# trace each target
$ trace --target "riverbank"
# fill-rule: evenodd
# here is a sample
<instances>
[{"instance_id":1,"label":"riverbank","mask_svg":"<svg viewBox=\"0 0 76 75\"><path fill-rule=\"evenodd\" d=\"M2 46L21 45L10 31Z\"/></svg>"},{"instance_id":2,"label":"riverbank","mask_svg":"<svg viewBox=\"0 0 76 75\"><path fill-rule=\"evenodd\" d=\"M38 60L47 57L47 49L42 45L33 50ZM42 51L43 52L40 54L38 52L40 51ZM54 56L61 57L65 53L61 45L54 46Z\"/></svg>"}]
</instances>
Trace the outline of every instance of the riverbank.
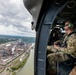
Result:
<instances>
[{"instance_id":1,"label":"riverbank","mask_svg":"<svg viewBox=\"0 0 76 75\"><path fill-rule=\"evenodd\" d=\"M16 74L25 64L30 54L31 47L30 45L29 49L24 52L18 56L6 65L2 66L3 67L4 67L0 73L0 75L16 75Z\"/></svg>"},{"instance_id":2,"label":"riverbank","mask_svg":"<svg viewBox=\"0 0 76 75\"><path fill-rule=\"evenodd\" d=\"M31 48L29 57L26 63L22 69L16 74L19 75L34 75L34 49L32 49Z\"/></svg>"}]
</instances>

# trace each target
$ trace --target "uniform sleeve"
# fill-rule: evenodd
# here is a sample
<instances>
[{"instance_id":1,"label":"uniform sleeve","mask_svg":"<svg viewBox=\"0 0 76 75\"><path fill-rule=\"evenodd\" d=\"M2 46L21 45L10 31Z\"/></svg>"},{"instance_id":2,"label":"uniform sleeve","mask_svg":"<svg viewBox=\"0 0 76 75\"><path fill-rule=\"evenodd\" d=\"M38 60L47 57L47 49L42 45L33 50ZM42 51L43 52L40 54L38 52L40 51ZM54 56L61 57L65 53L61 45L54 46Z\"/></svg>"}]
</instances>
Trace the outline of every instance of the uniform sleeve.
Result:
<instances>
[{"instance_id":1,"label":"uniform sleeve","mask_svg":"<svg viewBox=\"0 0 76 75\"><path fill-rule=\"evenodd\" d=\"M66 48L64 47L59 47L58 51L65 52L63 53L71 54L75 52L76 48L76 36L74 37L75 36L71 36L68 40L67 43L67 47Z\"/></svg>"}]
</instances>

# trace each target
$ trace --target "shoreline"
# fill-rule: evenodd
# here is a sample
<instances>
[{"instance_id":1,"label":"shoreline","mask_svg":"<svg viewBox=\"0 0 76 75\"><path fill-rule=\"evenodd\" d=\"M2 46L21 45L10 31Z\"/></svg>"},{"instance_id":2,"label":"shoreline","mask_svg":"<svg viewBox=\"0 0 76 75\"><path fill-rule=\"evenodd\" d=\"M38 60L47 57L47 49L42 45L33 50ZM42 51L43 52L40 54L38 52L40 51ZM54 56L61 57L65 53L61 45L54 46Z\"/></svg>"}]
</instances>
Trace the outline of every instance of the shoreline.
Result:
<instances>
[{"instance_id":1,"label":"shoreline","mask_svg":"<svg viewBox=\"0 0 76 75\"><path fill-rule=\"evenodd\" d=\"M11 59L13 60L9 62L4 65L0 65L4 67L6 68L0 73L0 75L7 75L5 74L10 75L11 74L12 75L16 75L16 73L18 73L22 68L25 64L30 54L31 47L30 45L29 49L26 50L29 52L24 51L26 52L23 52L18 56L13 59ZM20 66L17 70L13 70L11 69L12 67L16 68L18 66L22 64L22 61L25 61L24 65ZM22 58L23 56L23 60L21 61L20 62L20 58ZM17 65L15 64L18 60L19 61ZM17 66L14 66L15 65Z\"/></svg>"}]
</instances>

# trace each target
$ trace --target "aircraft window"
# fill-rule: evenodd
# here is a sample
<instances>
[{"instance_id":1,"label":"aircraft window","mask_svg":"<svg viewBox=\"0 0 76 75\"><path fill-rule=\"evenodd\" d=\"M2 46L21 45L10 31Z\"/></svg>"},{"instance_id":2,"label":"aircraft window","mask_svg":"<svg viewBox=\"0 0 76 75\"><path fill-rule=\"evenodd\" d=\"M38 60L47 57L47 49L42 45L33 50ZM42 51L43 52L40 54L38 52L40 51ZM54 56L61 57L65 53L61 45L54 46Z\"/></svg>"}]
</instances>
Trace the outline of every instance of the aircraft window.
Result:
<instances>
[{"instance_id":1,"label":"aircraft window","mask_svg":"<svg viewBox=\"0 0 76 75\"><path fill-rule=\"evenodd\" d=\"M75 1L72 1L68 2L68 3L67 7L70 8L74 8L76 3Z\"/></svg>"}]
</instances>

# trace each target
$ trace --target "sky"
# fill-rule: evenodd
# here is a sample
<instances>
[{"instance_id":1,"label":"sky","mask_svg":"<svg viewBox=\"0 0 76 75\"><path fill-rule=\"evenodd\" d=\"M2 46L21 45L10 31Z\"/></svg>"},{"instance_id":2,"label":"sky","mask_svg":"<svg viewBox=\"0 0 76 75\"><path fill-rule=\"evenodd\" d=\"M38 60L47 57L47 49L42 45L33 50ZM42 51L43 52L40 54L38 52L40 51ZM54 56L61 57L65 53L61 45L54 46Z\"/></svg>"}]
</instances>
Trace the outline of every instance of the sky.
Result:
<instances>
[{"instance_id":1,"label":"sky","mask_svg":"<svg viewBox=\"0 0 76 75\"><path fill-rule=\"evenodd\" d=\"M31 25L32 17L24 6L23 1L24 0L0 0L0 34L3 35L11 35L24 36L35 37L35 31L32 31L31 29Z\"/></svg>"}]
</instances>

